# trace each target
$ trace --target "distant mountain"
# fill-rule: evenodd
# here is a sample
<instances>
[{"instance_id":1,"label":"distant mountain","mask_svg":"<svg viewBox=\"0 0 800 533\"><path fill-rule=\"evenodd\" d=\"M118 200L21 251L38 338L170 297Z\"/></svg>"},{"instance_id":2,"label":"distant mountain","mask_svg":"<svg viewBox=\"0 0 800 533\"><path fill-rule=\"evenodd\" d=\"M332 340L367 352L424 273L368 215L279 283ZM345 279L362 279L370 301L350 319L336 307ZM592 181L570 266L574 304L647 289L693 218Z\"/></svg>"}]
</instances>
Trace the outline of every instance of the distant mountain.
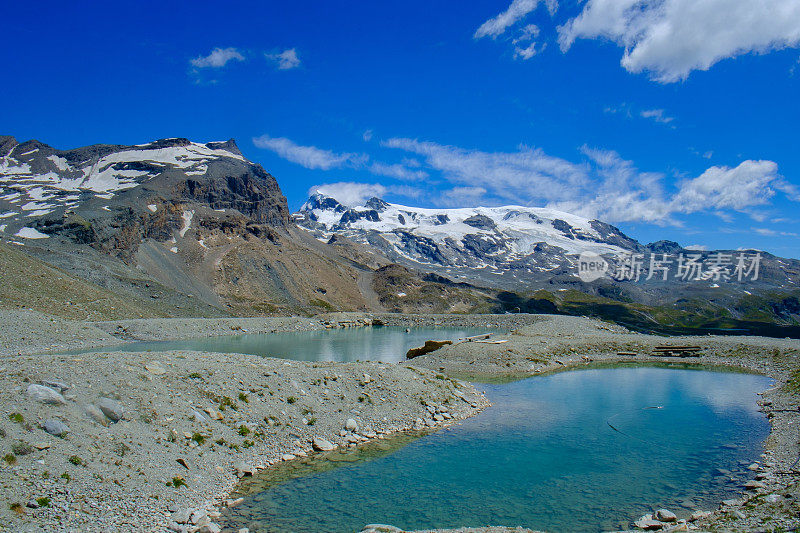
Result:
<instances>
[{"instance_id":1,"label":"distant mountain","mask_svg":"<svg viewBox=\"0 0 800 533\"><path fill-rule=\"evenodd\" d=\"M800 321L800 307L795 305L800 294L800 261L751 250L702 251L685 249L677 243L664 240L644 245L607 223L551 209L514 206L449 209L428 209L392 204L374 197L359 206L346 206L330 196L315 193L293 217L294 222L321 241L345 238L376 251L394 262L461 282L505 290L518 295L544 290L557 294L566 290L600 299L580 309L584 314L613 301L674 309L711 320L726 318L739 321L751 316L792 323ZM639 258L641 274L634 279L604 277L588 284L578 277L578 259L582 253L597 253L608 262L610 270L619 272L631 258ZM694 259L707 268L702 277L676 277L680 256ZM758 253L758 274L739 280L735 268L740 255L751 265ZM727 270L731 280L713 273L712 268L717 256L729 262ZM508 309L524 309L527 299L508 295ZM559 309L550 298L533 306L533 310ZM672 268L666 280L658 268Z\"/></svg>"}]
</instances>

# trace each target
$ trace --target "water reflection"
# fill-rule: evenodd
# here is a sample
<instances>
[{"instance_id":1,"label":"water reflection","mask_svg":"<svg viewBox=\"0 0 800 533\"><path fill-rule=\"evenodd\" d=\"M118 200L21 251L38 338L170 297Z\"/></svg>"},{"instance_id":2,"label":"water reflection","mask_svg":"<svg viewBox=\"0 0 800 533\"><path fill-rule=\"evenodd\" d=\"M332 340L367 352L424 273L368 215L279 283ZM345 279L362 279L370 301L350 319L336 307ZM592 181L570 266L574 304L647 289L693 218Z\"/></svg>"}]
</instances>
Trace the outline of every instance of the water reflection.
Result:
<instances>
[{"instance_id":1,"label":"water reflection","mask_svg":"<svg viewBox=\"0 0 800 533\"><path fill-rule=\"evenodd\" d=\"M598 531L617 528L656 506L670 508L685 515L695 508L710 508L734 492L751 473L743 466L757 458L769 430L765 418L755 410L756 393L770 386L769 378L745 374L654 368L581 369L502 385L483 385L494 406L460 426L413 440L355 463L338 460L335 468L319 469L311 465L300 475L275 479L254 491L242 507L229 511L227 526L250 527L252 531L357 531L368 522L388 522L407 529L417 529L500 524L552 531ZM614 431L608 424L609 418L622 432Z\"/></svg>"}]
</instances>

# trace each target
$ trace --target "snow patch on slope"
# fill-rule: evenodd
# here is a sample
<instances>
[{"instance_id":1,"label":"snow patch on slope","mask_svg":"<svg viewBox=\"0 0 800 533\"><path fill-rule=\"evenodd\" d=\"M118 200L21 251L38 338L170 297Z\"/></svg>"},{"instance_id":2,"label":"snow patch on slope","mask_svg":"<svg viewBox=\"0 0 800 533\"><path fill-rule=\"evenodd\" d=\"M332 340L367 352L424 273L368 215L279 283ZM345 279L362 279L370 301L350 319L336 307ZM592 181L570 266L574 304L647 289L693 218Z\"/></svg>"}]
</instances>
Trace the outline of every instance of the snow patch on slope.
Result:
<instances>
[{"instance_id":1,"label":"snow patch on slope","mask_svg":"<svg viewBox=\"0 0 800 533\"><path fill-rule=\"evenodd\" d=\"M34 228L28 227L22 227L14 236L30 239L40 239L49 238L49 236L40 232Z\"/></svg>"}]
</instances>

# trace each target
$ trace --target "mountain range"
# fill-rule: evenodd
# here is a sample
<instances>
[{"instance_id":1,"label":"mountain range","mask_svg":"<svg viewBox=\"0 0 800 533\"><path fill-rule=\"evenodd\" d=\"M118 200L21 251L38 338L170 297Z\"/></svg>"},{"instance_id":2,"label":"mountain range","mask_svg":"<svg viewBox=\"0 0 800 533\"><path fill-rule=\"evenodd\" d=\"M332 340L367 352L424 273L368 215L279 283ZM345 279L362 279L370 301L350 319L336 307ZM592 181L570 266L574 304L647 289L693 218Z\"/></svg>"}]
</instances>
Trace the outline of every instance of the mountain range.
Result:
<instances>
[{"instance_id":1,"label":"mountain range","mask_svg":"<svg viewBox=\"0 0 800 533\"><path fill-rule=\"evenodd\" d=\"M527 311L596 315L635 327L668 331L727 328L782 334L800 323L800 261L759 253L758 279L722 279L718 276L684 280L649 275L648 258L686 255L708 262L716 254L734 258L744 251L691 251L667 240L643 245L610 224L550 209L519 206L436 209L401 206L373 197L360 206L345 205L330 196L314 193L297 213L291 214L276 179L260 166L245 159L234 141L199 143L176 137L135 146L99 145L60 151L37 141L18 142L12 137L0 139L0 256L5 257L6 281L11 279L8 269L22 269L0 291L0 305L24 306L36 301L41 307L54 306L73 316L205 316L310 313L337 310L460 312ZM587 252L618 268L622 257L642 255L643 278L622 280L606 276L587 284L577 276L578 259ZM58 271L75 303L73 310L56 302L58 295L35 297L37 286L27 273Z\"/></svg>"}]
</instances>

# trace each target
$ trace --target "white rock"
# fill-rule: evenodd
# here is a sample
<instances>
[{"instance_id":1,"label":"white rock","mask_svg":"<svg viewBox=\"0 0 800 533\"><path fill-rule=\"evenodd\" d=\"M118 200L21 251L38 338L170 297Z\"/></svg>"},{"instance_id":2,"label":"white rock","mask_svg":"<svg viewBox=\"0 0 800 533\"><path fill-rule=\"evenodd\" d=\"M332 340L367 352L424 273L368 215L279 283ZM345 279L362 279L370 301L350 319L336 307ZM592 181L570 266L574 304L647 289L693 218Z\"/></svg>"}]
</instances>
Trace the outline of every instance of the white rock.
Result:
<instances>
[{"instance_id":1,"label":"white rock","mask_svg":"<svg viewBox=\"0 0 800 533\"><path fill-rule=\"evenodd\" d=\"M693 521L702 520L707 518L711 516L711 512L707 511L696 511L691 514L689 521Z\"/></svg>"},{"instance_id":2,"label":"white rock","mask_svg":"<svg viewBox=\"0 0 800 533\"><path fill-rule=\"evenodd\" d=\"M319 437L314 437L312 443L313 449L317 451L330 451L336 448L334 444L327 440L323 438Z\"/></svg>"},{"instance_id":3,"label":"white rock","mask_svg":"<svg viewBox=\"0 0 800 533\"><path fill-rule=\"evenodd\" d=\"M31 400L46 404L63 405L67 403L61 393L49 387L35 384L30 384L26 390L26 394Z\"/></svg>"},{"instance_id":4,"label":"white rock","mask_svg":"<svg viewBox=\"0 0 800 533\"><path fill-rule=\"evenodd\" d=\"M65 423L60 420L54 419L47 419L42 426L42 427L46 432L52 435L60 437L70 431L70 428Z\"/></svg>"},{"instance_id":5,"label":"white rock","mask_svg":"<svg viewBox=\"0 0 800 533\"><path fill-rule=\"evenodd\" d=\"M358 432L359 427L357 422L353 419L352 418L348 418L345 423L345 429L348 431L354 432Z\"/></svg>"},{"instance_id":6,"label":"white rock","mask_svg":"<svg viewBox=\"0 0 800 533\"><path fill-rule=\"evenodd\" d=\"M654 520L652 515L648 514L643 516L638 520L634 522L634 526L640 529L647 530L654 530L661 529L664 524L658 520Z\"/></svg>"},{"instance_id":7,"label":"white rock","mask_svg":"<svg viewBox=\"0 0 800 533\"><path fill-rule=\"evenodd\" d=\"M257 469L254 467L240 460L235 466L236 473L241 477L246 476L253 476L257 474Z\"/></svg>"},{"instance_id":8,"label":"white rock","mask_svg":"<svg viewBox=\"0 0 800 533\"><path fill-rule=\"evenodd\" d=\"M677 520L677 516L669 510L663 509L657 509L654 514L654 519L663 522L674 522Z\"/></svg>"},{"instance_id":9,"label":"white rock","mask_svg":"<svg viewBox=\"0 0 800 533\"><path fill-rule=\"evenodd\" d=\"M190 509L184 509L173 513L170 518L175 522L179 524L184 524L188 523L190 519L192 514Z\"/></svg>"},{"instance_id":10,"label":"white rock","mask_svg":"<svg viewBox=\"0 0 800 533\"><path fill-rule=\"evenodd\" d=\"M156 361L152 361L144 365L146 370L155 375L163 375L166 373L166 369L162 366L160 362Z\"/></svg>"}]
</instances>

